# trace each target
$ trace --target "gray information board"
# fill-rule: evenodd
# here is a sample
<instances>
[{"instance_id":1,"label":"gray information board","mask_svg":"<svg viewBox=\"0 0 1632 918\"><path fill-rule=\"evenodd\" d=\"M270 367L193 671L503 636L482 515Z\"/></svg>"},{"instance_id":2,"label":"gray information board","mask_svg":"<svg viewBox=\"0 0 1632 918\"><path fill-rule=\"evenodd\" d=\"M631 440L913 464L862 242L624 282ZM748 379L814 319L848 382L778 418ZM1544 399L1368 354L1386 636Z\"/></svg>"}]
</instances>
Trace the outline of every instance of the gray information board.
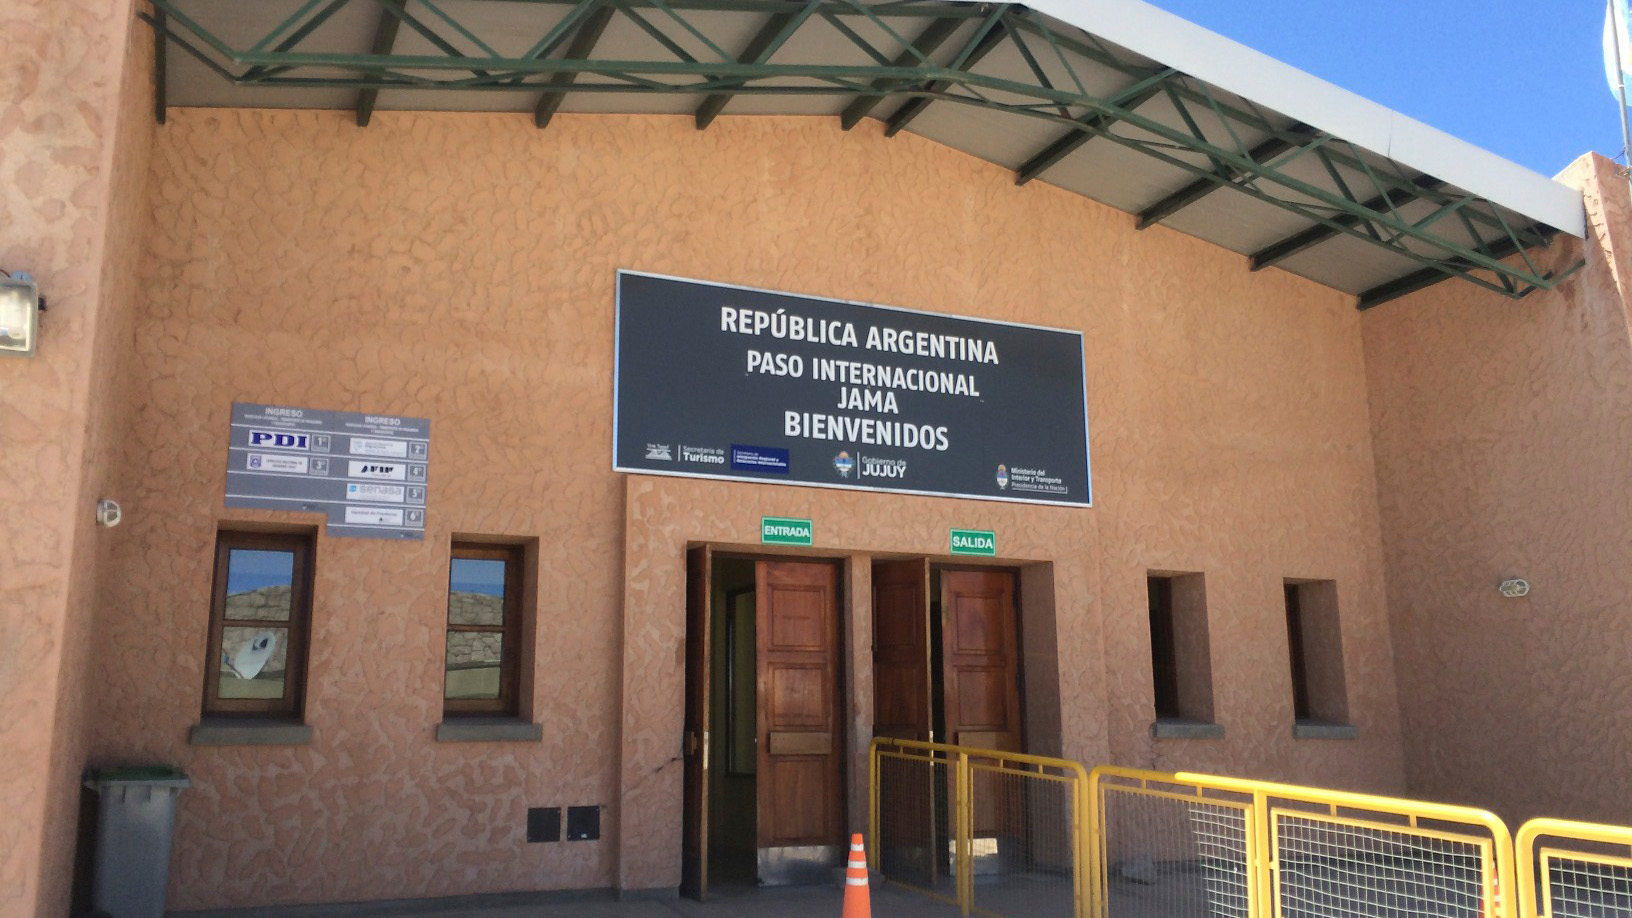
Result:
<instances>
[{"instance_id":1,"label":"gray information board","mask_svg":"<svg viewBox=\"0 0 1632 918\"><path fill-rule=\"evenodd\" d=\"M430 422L426 419L244 403L233 403L226 499L227 507L326 512L331 535L399 539L423 539L427 501Z\"/></svg>"},{"instance_id":2,"label":"gray information board","mask_svg":"<svg viewBox=\"0 0 1632 918\"><path fill-rule=\"evenodd\" d=\"M618 278L613 465L620 471L1081 506L1090 505L1083 336L1076 332L788 294L622 271Z\"/></svg>"}]
</instances>

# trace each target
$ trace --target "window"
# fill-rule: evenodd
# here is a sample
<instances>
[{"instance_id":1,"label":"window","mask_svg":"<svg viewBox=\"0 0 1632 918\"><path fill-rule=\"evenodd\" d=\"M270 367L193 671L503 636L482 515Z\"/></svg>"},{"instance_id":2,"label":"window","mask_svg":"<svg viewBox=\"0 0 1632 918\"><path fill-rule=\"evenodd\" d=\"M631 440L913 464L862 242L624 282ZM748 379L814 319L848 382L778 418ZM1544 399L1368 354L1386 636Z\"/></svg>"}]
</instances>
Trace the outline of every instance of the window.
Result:
<instances>
[{"instance_id":1,"label":"window","mask_svg":"<svg viewBox=\"0 0 1632 918\"><path fill-rule=\"evenodd\" d=\"M522 605L524 552L521 546L455 542L452 548L449 579L444 692L444 716L473 715L517 716L520 712L522 657L524 639Z\"/></svg>"},{"instance_id":2,"label":"window","mask_svg":"<svg viewBox=\"0 0 1632 918\"><path fill-rule=\"evenodd\" d=\"M221 532L217 540L204 705L204 715L252 715L299 718L302 711L312 576L311 536L261 533Z\"/></svg>"},{"instance_id":3,"label":"window","mask_svg":"<svg viewBox=\"0 0 1632 918\"><path fill-rule=\"evenodd\" d=\"M1289 649L1294 715L1296 722L1316 724L1347 724L1348 716L1340 624L1338 615L1336 587L1333 581L1289 581L1284 582L1287 636Z\"/></svg>"},{"instance_id":4,"label":"window","mask_svg":"<svg viewBox=\"0 0 1632 918\"><path fill-rule=\"evenodd\" d=\"M1155 713L1158 718L1176 718L1181 717L1178 698L1178 680L1172 602L1172 579L1167 577L1153 576L1147 578L1150 629L1153 663Z\"/></svg>"},{"instance_id":5,"label":"window","mask_svg":"<svg viewBox=\"0 0 1632 918\"><path fill-rule=\"evenodd\" d=\"M1222 734L1216 728L1202 731L1166 729L1165 722L1212 726L1214 716L1211 678L1210 647L1204 576L1198 573L1153 572L1146 576L1152 661L1154 705L1158 737L1187 738L1212 738Z\"/></svg>"}]
</instances>

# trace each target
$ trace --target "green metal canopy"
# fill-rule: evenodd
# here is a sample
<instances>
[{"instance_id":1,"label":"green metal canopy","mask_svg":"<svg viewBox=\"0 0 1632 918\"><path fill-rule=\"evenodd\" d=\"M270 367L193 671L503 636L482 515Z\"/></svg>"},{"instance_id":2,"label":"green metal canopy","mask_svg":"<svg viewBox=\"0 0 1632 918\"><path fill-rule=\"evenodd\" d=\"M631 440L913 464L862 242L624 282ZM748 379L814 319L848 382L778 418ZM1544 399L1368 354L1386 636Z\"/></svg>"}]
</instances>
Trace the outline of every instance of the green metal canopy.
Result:
<instances>
[{"instance_id":1,"label":"green metal canopy","mask_svg":"<svg viewBox=\"0 0 1632 918\"><path fill-rule=\"evenodd\" d=\"M528 111L543 129L558 111L690 113L702 130L724 111L829 116L847 131L867 117L882 120L886 136L907 129L1014 169L1016 184L1045 180L1135 214L1138 228L1163 223L1245 254L1251 270L1279 266L1356 295L1362 310L1452 277L1516 298L1553 286L1581 265L1550 271L1534 255L1568 226L1568 193L1536 184L1527 200L1565 201L1553 209L1499 203L1464 186L1476 183L1411 167L1365 138L1345 137L1273 108L1177 59L1197 28L1180 22L1170 60L1148 56L1031 6L927 0L257 0L152 0L159 121L169 105L349 108L363 127L382 109ZM1345 124L1383 109L1352 108L1311 105ZM1202 32L1228 52L1256 65L1268 60ZM1144 17L1156 12L1135 0L1105 0ZM1311 100L1336 90L1298 73L1312 85ZM1526 172L1523 182L1557 184Z\"/></svg>"}]
</instances>

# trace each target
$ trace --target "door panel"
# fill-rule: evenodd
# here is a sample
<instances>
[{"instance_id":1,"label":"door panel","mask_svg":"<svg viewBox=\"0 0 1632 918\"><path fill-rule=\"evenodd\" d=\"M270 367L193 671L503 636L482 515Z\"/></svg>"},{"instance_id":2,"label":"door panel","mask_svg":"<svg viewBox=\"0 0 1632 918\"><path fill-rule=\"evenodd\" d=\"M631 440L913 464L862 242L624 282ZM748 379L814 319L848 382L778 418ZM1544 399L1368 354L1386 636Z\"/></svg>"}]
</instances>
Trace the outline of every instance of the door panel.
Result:
<instances>
[{"instance_id":1,"label":"door panel","mask_svg":"<svg viewBox=\"0 0 1632 918\"><path fill-rule=\"evenodd\" d=\"M1015 615L1014 575L1007 571L965 571L945 570L940 573L943 617L944 723L950 743L1017 752L1021 750ZM977 772L973 815L976 836L1019 835L1019 811L997 809L998 789L992 776Z\"/></svg>"},{"instance_id":2,"label":"door panel","mask_svg":"<svg viewBox=\"0 0 1632 918\"><path fill-rule=\"evenodd\" d=\"M782 847L799 844L828 844L831 839L832 824L828 813L822 807L810 805L828 796L829 763L831 747L822 754L799 753L768 756L770 763L767 771L761 772L761 782L769 780L772 803L768 814L763 811L761 819L762 832L766 831L765 816L770 815L775 822L769 829L782 839L771 846L762 841L764 847Z\"/></svg>"},{"instance_id":3,"label":"door panel","mask_svg":"<svg viewBox=\"0 0 1632 918\"><path fill-rule=\"evenodd\" d=\"M930 740L932 727L930 652L927 624L929 567L925 559L874 564L873 573L875 711L874 736L916 740Z\"/></svg>"},{"instance_id":4,"label":"door panel","mask_svg":"<svg viewBox=\"0 0 1632 918\"><path fill-rule=\"evenodd\" d=\"M759 848L836 845L842 841L838 683L838 570L827 563L757 561L756 566L759 712L758 735Z\"/></svg>"},{"instance_id":5,"label":"door panel","mask_svg":"<svg viewBox=\"0 0 1632 918\"><path fill-rule=\"evenodd\" d=\"M708 793L710 689L711 677L710 641L712 572L712 556L709 547L688 550L685 650L685 718L682 745L684 764L682 865L681 894L699 900L706 899L708 859Z\"/></svg>"},{"instance_id":6,"label":"door panel","mask_svg":"<svg viewBox=\"0 0 1632 918\"><path fill-rule=\"evenodd\" d=\"M933 719L929 617L929 564L923 559L875 563L873 570L874 655L873 660L875 688L874 736L925 741L932 739ZM943 870L942 844L937 844L937 824L945 810L945 794L936 769L887 759L880 767L891 797L880 802L880 864L891 879L932 889Z\"/></svg>"},{"instance_id":7,"label":"door panel","mask_svg":"<svg viewBox=\"0 0 1632 918\"><path fill-rule=\"evenodd\" d=\"M943 617L943 656L946 730L952 742L961 743L960 734L967 732L1001 735L1004 751L1019 751L1020 730L1013 574L1006 571L945 571L941 575Z\"/></svg>"}]
</instances>

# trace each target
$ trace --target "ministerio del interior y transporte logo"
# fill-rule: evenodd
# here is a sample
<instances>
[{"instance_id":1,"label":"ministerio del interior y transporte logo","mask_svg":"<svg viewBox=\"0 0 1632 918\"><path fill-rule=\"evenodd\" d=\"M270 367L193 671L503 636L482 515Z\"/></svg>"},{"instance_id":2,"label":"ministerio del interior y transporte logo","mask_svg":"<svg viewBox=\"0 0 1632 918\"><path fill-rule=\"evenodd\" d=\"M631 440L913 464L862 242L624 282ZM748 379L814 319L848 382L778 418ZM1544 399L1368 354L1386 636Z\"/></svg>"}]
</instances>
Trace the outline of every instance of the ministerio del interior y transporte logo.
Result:
<instances>
[{"instance_id":1,"label":"ministerio del interior y transporte logo","mask_svg":"<svg viewBox=\"0 0 1632 918\"><path fill-rule=\"evenodd\" d=\"M1010 479L1008 471L1005 464L998 464L996 472L996 483L1000 489L1006 489L1010 483Z\"/></svg>"},{"instance_id":2,"label":"ministerio del interior y transporte logo","mask_svg":"<svg viewBox=\"0 0 1632 918\"><path fill-rule=\"evenodd\" d=\"M834 468L842 478L848 478L853 470L855 465L854 461L849 452L845 451L840 451L835 457L833 461Z\"/></svg>"}]
</instances>

